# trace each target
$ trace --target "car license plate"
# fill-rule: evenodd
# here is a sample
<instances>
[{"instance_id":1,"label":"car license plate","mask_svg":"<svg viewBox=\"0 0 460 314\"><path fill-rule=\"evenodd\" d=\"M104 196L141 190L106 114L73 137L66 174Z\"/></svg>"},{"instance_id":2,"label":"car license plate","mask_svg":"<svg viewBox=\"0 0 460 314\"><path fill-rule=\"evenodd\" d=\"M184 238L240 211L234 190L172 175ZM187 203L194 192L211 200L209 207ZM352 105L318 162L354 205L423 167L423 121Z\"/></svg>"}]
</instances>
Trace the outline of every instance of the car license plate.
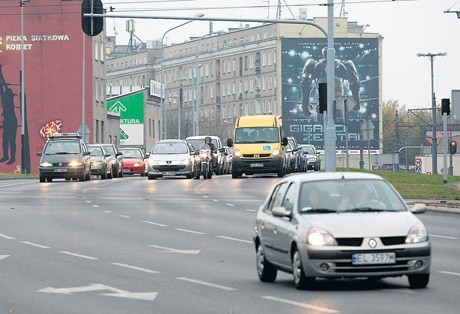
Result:
<instances>
[{"instance_id":1,"label":"car license plate","mask_svg":"<svg viewBox=\"0 0 460 314\"><path fill-rule=\"evenodd\" d=\"M383 253L381 252L379 253L353 253L352 256L352 264L355 265L378 264L392 264L396 263L395 254L396 253L391 252L387 252Z\"/></svg>"},{"instance_id":2,"label":"car license plate","mask_svg":"<svg viewBox=\"0 0 460 314\"><path fill-rule=\"evenodd\" d=\"M252 163L251 162L250 167L263 167L263 163Z\"/></svg>"},{"instance_id":3,"label":"car license plate","mask_svg":"<svg viewBox=\"0 0 460 314\"><path fill-rule=\"evenodd\" d=\"M175 174L175 172L163 172L163 175L166 176L174 176Z\"/></svg>"},{"instance_id":4,"label":"car license plate","mask_svg":"<svg viewBox=\"0 0 460 314\"><path fill-rule=\"evenodd\" d=\"M123 169L123 173L130 173L133 171L130 169Z\"/></svg>"},{"instance_id":5,"label":"car license plate","mask_svg":"<svg viewBox=\"0 0 460 314\"><path fill-rule=\"evenodd\" d=\"M65 168L61 169L63 168L58 168L60 169L54 169L54 172L67 172L67 169Z\"/></svg>"}]
</instances>

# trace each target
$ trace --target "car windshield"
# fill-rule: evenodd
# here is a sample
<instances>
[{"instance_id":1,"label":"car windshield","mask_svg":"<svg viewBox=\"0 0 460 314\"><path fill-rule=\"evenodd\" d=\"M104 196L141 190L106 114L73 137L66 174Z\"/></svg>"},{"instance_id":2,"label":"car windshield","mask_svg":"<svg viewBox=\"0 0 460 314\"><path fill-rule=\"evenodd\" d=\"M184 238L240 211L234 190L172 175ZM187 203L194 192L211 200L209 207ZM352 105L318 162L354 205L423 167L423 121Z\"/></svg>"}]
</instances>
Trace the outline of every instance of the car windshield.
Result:
<instances>
[{"instance_id":1,"label":"car windshield","mask_svg":"<svg viewBox=\"0 0 460 314\"><path fill-rule=\"evenodd\" d=\"M49 155L58 154L79 154L80 152L80 146L78 141L53 141L48 143L45 149L45 154Z\"/></svg>"},{"instance_id":2,"label":"car windshield","mask_svg":"<svg viewBox=\"0 0 460 314\"><path fill-rule=\"evenodd\" d=\"M303 146L302 148L302 152L306 154L315 154L314 149L313 147L309 146Z\"/></svg>"},{"instance_id":3,"label":"car windshield","mask_svg":"<svg viewBox=\"0 0 460 314\"><path fill-rule=\"evenodd\" d=\"M104 147L110 155L115 155L115 151L113 147L114 146L108 145L106 146L104 146Z\"/></svg>"},{"instance_id":4,"label":"car windshield","mask_svg":"<svg viewBox=\"0 0 460 314\"><path fill-rule=\"evenodd\" d=\"M237 128L235 131L235 143L241 144L242 143L279 143L279 138L278 129L273 127L246 127L242 128Z\"/></svg>"},{"instance_id":5,"label":"car windshield","mask_svg":"<svg viewBox=\"0 0 460 314\"><path fill-rule=\"evenodd\" d=\"M89 150L91 156L104 156L104 153L101 147L93 146L89 146L88 148L88 152Z\"/></svg>"},{"instance_id":6,"label":"car windshield","mask_svg":"<svg viewBox=\"0 0 460 314\"><path fill-rule=\"evenodd\" d=\"M394 211L406 211L406 207L401 199L391 186L387 182L382 180L366 179L343 179L339 180L330 180L302 183L299 193L299 204L298 209L301 214L314 213L341 212L371 212Z\"/></svg>"},{"instance_id":7,"label":"car windshield","mask_svg":"<svg viewBox=\"0 0 460 314\"><path fill-rule=\"evenodd\" d=\"M129 150L120 150L120 151L123 155L124 158L135 158L142 159L142 155L140 151L138 150L131 149Z\"/></svg>"},{"instance_id":8,"label":"car windshield","mask_svg":"<svg viewBox=\"0 0 460 314\"><path fill-rule=\"evenodd\" d=\"M187 142L192 145L192 146L195 150L199 150L205 142L203 137L203 139L187 139ZM211 143L215 145L213 146L216 148L218 148L217 140L215 139L211 139Z\"/></svg>"},{"instance_id":9,"label":"car windshield","mask_svg":"<svg viewBox=\"0 0 460 314\"><path fill-rule=\"evenodd\" d=\"M187 145L185 143L177 142L174 142L170 143L156 143L153 148L152 150L152 154L184 154L188 153Z\"/></svg>"}]
</instances>

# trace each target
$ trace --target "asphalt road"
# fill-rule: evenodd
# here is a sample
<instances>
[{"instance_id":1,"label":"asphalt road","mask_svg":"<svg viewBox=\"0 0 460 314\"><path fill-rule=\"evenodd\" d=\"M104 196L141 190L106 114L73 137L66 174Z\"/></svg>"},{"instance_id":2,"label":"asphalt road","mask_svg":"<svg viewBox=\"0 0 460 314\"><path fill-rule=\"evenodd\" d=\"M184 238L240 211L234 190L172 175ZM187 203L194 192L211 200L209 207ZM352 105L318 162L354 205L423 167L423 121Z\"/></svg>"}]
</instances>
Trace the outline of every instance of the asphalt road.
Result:
<instances>
[{"instance_id":1,"label":"asphalt road","mask_svg":"<svg viewBox=\"0 0 460 314\"><path fill-rule=\"evenodd\" d=\"M430 284L427 289L411 290L406 278L392 278L374 282L363 280L318 280L317 289L312 291L299 291L294 288L291 275L280 273L274 284L261 283L256 274L254 246L252 240L255 212L271 187L278 181L277 177L254 177L235 180L227 176L215 176L210 180L165 179L154 180L138 177L130 177L108 180L94 179L88 182L56 180L50 183L40 183L36 180L18 180L0 181L0 313L306 313L386 313L393 312L416 313L458 313L458 288L460 284L460 214L431 211L420 216L429 229L433 248L433 259Z\"/></svg>"}]
</instances>

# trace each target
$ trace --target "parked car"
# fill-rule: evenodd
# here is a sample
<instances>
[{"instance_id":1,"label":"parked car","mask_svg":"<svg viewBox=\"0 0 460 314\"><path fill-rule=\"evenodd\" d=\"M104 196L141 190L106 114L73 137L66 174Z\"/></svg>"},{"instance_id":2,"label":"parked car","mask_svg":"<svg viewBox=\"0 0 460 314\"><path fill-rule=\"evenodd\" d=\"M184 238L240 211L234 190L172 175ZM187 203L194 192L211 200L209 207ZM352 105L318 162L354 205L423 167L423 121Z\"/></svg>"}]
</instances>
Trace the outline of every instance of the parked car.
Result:
<instances>
[{"instance_id":1,"label":"parked car","mask_svg":"<svg viewBox=\"0 0 460 314\"><path fill-rule=\"evenodd\" d=\"M54 133L47 141L42 152L37 152L37 155L41 157L39 167L39 182L52 182L53 179L58 178L63 178L67 180L73 179L83 181L90 180L91 168L90 153L87 148L86 144L82 141L81 136L77 133Z\"/></svg>"},{"instance_id":2,"label":"parked car","mask_svg":"<svg viewBox=\"0 0 460 314\"><path fill-rule=\"evenodd\" d=\"M309 170L320 171L321 167L321 161L319 152L317 151L315 146L310 144L302 144L301 146L300 144L301 150L301 169L306 169L303 171Z\"/></svg>"},{"instance_id":3,"label":"parked car","mask_svg":"<svg viewBox=\"0 0 460 314\"><path fill-rule=\"evenodd\" d=\"M169 140L161 140L155 143L150 153L148 160L147 173L149 181L150 180L167 176L180 176L185 175L187 179L194 177L196 172L196 166L195 151L193 147L184 140L177 140L171 139Z\"/></svg>"},{"instance_id":4,"label":"parked car","mask_svg":"<svg viewBox=\"0 0 460 314\"><path fill-rule=\"evenodd\" d=\"M224 174L231 174L232 172L232 162L233 150L231 147L225 146L224 147Z\"/></svg>"},{"instance_id":5,"label":"parked car","mask_svg":"<svg viewBox=\"0 0 460 314\"><path fill-rule=\"evenodd\" d=\"M407 276L411 288L423 288L427 286L430 275L431 253L430 242L427 230L422 222L414 214L426 212L426 204L416 204L409 208L393 186L380 176L363 173L312 173L290 176L280 181L271 191L257 213L254 238L259 279L264 282L274 282L279 269L293 274L295 286L299 289L313 287L317 277L332 279L366 277L373 279L388 277Z\"/></svg>"},{"instance_id":6,"label":"parked car","mask_svg":"<svg viewBox=\"0 0 460 314\"><path fill-rule=\"evenodd\" d=\"M146 156L144 152L141 148L131 148L123 147L118 150L123 154L123 173L128 175L135 174L140 174L141 176L145 176L147 171L146 162Z\"/></svg>"},{"instance_id":7,"label":"parked car","mask_svg":"<svg viewBox=\"0 0 460 314\"><path fill-rule=\"evenodd\" d=\"M101 179L112 179L113 175L112 170L113 172L113 165L112 167L113 160L110 153L100 144L91 144L87 146L90 153L91 167L91 175L99 175Z\"/></svg>"},{"instance_id":8,"label":"parked car","mask_svg":"<svg viewBox=\"0 0 460 314\"><path fill-rule=\"evenodd\" d=\"M112 157L114 161L112 164L113 168L112 170L113 176L113 177L117 178L119 177L123 177L123 156L122 154L114 144L99 144L101 145L107 150Z\"/></svg>"},{"instance_id":9,"label":"parked car","mask_svg":"<svg viewBox=\"0 0 460 314\"><path fill-rule=\"evenodd\" d=\"M287 137L288 142L288 146L287 147L286 152L289 156L290 165L289 168L289 172L299 172L300 170L300 166L301 152L296 140L294 137Z\"/></svg>"}]
</instances>

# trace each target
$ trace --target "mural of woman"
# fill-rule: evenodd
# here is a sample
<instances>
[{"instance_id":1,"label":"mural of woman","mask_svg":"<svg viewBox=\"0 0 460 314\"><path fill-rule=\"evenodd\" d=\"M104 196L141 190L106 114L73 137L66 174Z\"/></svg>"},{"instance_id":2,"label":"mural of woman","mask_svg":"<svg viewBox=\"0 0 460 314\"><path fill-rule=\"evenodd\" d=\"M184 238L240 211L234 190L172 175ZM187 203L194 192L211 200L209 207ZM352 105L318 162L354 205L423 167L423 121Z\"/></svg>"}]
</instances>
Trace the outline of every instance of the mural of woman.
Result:
<instances>
[{"instance_id":1,"label":"mural of woman","mask_svg":"<svg viewBox=\"0 0 460 314\"><path fill-rule=\"evenodd\" d=\"M0 97L2 112L2 122L1 128L3 129L2 140L3 157L0 160L0 162L5 162L9 165L14 163L16 158L16 139L18 124L17 118L15 112L14 101L14 97L17 96L12 90L6 82L2 72L2 68L0 64Z\"/></svg>"}]
</instances>

